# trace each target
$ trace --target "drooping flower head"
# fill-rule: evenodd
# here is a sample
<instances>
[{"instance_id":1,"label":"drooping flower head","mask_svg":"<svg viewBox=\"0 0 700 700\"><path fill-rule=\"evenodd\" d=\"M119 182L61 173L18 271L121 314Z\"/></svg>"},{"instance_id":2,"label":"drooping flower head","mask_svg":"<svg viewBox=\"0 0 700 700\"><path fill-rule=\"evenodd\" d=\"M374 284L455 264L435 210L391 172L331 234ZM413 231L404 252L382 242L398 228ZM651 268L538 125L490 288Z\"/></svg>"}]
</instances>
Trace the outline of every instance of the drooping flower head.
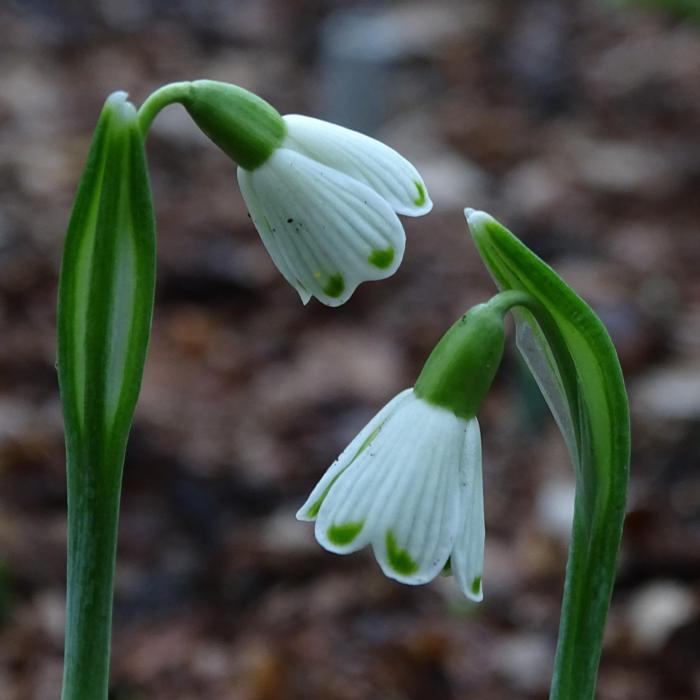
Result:
<instances>
[{"instance_id":1,"label":"drooping flower head","mask_svg":"<svg viewBox=\"0 0 700 700\"><path fill-rule=\"evenodd\" d=\"M315 536L322 546L333 553L346 554L370 545L385 575L407 584L422 584L432 580L449 565L465 596L477 601L482 599L481 583L483 564L484 528L480 433L477 419L461 419L447 409L432 405L416 395L414 389L407 389L397 396L372 419L327 471L297 514L300 520L315 521Z\"/></svg>"},{"instance_id":2,"label":"drooping flower head","mask_svg":"<svg viewBox=\"0 0 700 700\"><path fill-rule=\"evenodd\" d=\"M482 599L484 520L480 429L475 414L490 386L502 355L504 339L503 324L504 307L494 301L474 307L447 332L430 356L414 388L405 390L388 403L366 426L325 473L297 514L299 520L315 521L315 537L329 551L344 555L370 544L383 571L388 576L406 584L425 584L444 570L452 571L464 595L477 602Z\"/></svg>"},{"instance_id":3,"label":"drooping flower head","mask_svg":"<svg viewBox=\"0 0 700 700\"><path fill-rule=\"evenodd\" d=\"M397 214L417 216L427 213L432 207L424 182L413 165L391 148L374 139L334 124L300 115L281 116L269 105L255 95L232 85L204 80L194 81L182 102L203 131L238 163L238 181L253 222L274 262L305 303L313 296L328 306L337 306L347 301L360 282L386 278L396 271L401 262L405 246L405 233Z\"/></svg>"}]
</instances>

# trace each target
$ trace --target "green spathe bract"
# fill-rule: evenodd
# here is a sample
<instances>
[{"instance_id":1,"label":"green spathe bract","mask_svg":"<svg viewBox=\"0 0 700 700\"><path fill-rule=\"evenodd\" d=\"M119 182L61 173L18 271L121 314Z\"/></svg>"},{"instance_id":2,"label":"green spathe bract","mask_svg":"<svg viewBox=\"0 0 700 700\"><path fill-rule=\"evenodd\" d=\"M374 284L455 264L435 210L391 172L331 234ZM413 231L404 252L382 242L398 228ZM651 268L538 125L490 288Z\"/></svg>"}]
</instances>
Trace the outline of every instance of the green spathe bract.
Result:
<instances>
[{"instance_id":1,"label":"green spathe bract","mask_svg":"<svg viewBox=\"0 0 700 700\"><path fill-rule=\"evenodd\" d=\"M494 219L485 213L466 210L469 226L480 254L501 290L514 290L532 297L534 303L515 312L519 347L536 379L557 421L569 449L576 476L575 510L562 608L561 624L550 696L551 700L588 700L594 697L604 627L614 582L616 561L622 530L629 469L630 441L628 404L622 373L614 347L602 323L585 302L548 266Z\"/></svg>"},{"instance_id":2,"label":"green spathe bract","mask_svg":"<svg viewBox=\"0 0 700 700\"><path fill-rule=\"evenodd\" d=\"M243 168L247 170L254 170L265 162L276 148L281 145L286 133L285 123L280 114L268 103L256 95L238 86L210 80L198 80L191 83L191 87L180 101L202 131L229 156Z\"/></svg>"},{"instance_id":3,"label":"green spathe bract","mask_svg":"<svg viewBox=\"0 0 700 700\"><path fill-rule=\"evenodd\" d=\"M136 111L121 92L110 95L101 113L68 227L60 276L58 312L58 371L65 425L68 487L68 586L63 700L102 700L107 697L112 593L121 480L126 444L140 387L152 318L155 275L155 229L143 145Z\"/></svg>"}]
</instances>

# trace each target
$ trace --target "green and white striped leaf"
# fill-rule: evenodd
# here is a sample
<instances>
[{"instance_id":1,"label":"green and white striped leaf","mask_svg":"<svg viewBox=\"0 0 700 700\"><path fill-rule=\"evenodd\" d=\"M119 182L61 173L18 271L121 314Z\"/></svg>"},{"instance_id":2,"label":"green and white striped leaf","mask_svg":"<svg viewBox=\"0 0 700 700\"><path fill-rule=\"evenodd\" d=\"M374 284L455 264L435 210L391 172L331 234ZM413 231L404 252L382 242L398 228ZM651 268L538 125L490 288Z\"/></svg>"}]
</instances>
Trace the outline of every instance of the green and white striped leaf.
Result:
<instances>
[{"instance_id":1,"label":"green and white striped leaf","mask_svg":"<svg viewBox=\"0 0 700 700\"><path fill-rule=\"evenodd\" d=\"M59 285L58 324L58 370L65 425L68 487L68 571L65 662L62 698L66 700L107 700L112 598L120 488L127 440L141 383L152 318L155 272L155 228L142 139L135 109L122 93L114 93L106 102L97 125L67 231Z\"/></svg>"},{"instance_id":2,"label":"green and white striped leaf","mask_svg":"<svg viewBox=\"0 0 700 700\"><path fill-rule=\"evenodd\" d=\"M622 373L614 347L604 326L592 310L552 269L488 214L466 209L469 226L480 255L501 290L517 290L527 293L534 301L532 308L516 310L517 340L519 349L542 391L566 442L576 476L576 502L551 698L585 700L593 698L604 627L615 577L615 566L622 530L629 469L630 439L628 403Z\"/></svg>"},{"instance_id":3,"label":"green and white striped leaf","mask_svg":"<svg viewBox=\"0 0 700 700\"><path fill-rule=\"evenodd\" d=\"M58 332L59 376L67 431L69 440L99 442L106 448L123 443L130 427L140 387L152 316L155 273L155 228L142 139L134 108L126 99L125 93L114 93L106 102L96 130L68 228L61 271L58 314Z\"/></svg>"}]
</instances>

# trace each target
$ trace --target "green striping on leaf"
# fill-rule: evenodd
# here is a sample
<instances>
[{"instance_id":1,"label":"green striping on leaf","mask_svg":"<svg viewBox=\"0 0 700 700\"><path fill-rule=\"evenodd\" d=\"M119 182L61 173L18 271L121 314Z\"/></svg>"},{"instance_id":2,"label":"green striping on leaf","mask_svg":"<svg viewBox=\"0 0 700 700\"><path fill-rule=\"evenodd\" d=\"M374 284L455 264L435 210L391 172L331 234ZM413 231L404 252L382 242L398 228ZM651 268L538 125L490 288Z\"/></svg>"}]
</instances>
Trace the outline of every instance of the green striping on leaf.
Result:
<instances>
[{"instance_id":1,"label":"green striping on leaf","mask_svg":"<svg viewBox=\"0 0 700 700\"><path fill-rule=\"evenodd\" d=\"M135 111L123 93L116 93L107 100L96 131L67 232L59 289L58 328L59 377L67 432L70 439L80 433L105 439L125 442L139 390L150 329L155 278L155 229L142 140Z\"/></svg>"},{"instance_id":2,"label":"green striping on leaf","mask_svg":"<svg viewBox=\"0 0 700 700\"><path fill-rule=\"evenodd\" d=\"M384 424L383 422L375 427L361 445L358 450L345 467L335 476L324 490L321 495L310 507L307 511L307 517L314 518L317 516L321 506L328 494L331 488L338 479L371 443L380 431Z\"/></svg>"},{"instance_id":3,"label":"green striping on leaf","mask_svg":"<svg viewBox=\"0 0 700 700\"><path fill-rule=\"evenodd\" d=\"M328 528L327 535L330 542L336 545L341 546L349 544L355 539L364 526L364 521L357 521L338 525L332 525Z\"/></svg>"},{"instance_id":4,"label":"green striping on leaf","mask_svg":"<svg viewBox=\"0 0 700 700\"><path fill-rule=\"evenodd\" d=\"M470 587L471 591L474 595L478 595L481 591L482 577L478 576L473 579Z\"/></svg>"},{"instance_id":5,"label":"green striping on leaf","mask_svg":"<svg viewBox=\"0 0 700 700\"><path fill-rule=\"evenodd\" d=\"M550 700L562 700L573 697L585 700L593 699L604 627L615 577L616 561L622 529L629 471L630 437L628 403L622 373L614 347L604 326L587 304L545 263L520 242L514 235L485 213L466 210L469 225L479 253L501 290L517 290L527 294L533 302L515 313L519 348L550 406L570 453L576 477L575 510L560 629Z\"/></svg>"},{"instance_id":6,"label":"green striping on leaf","mask_svg":"<svg viewBox=\"0 0 700 700\"><path fill-rule=\"evenodd\" d=\"M418 565L408 552L398 546L393 532L388 529L385 540L388 563L397 573L404 575L409 575L418 571Z\"/></svg>"},{"instance_id":7,"label":"green striping on leaf","mask_svg":"<svg viewBox=\"0 0 700 700\"><path fill-rule=\"evenodd\" d=\"M427 195L425 187L422 182L415 181L415 184L418 194L416 198L414 198L413 202L416 206L421 207L426 203L427 199Z\"/></svg>"},{"instance_id":8,"label":"green striping on leaf","mask_svg":"<svg viewBox=\"0 0 700 700\"><path fill-rule=\"evenodd\" d=\"M339 273L330 275L323 288L323 292L329 297L336 298L340 296L345 289L345 283L343 275Z\"/></svg>"},{"instance_id":9,"label":"green striping on leaf","mask_svg":"<svg viewBox=\"0 0 700 700\"><path fill-rule=\"evenodd\" d=\"M393 247L390 247L386 249L376 249L372 251L368 257L368 262L375 267L379 269L385 269L389 268L393 261L395 256L395 251Z\"/></svg>"}]
</instances>

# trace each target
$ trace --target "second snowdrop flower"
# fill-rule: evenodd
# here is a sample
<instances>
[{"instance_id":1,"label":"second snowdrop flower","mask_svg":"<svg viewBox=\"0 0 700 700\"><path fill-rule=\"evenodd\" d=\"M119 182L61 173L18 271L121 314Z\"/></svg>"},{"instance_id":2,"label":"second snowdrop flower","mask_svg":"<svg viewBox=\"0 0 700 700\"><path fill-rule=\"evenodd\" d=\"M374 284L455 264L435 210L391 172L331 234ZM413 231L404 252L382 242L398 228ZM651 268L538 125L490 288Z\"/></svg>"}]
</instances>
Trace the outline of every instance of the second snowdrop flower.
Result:
<instances>
[{"instance_id":1,"label":"second snowdrop flower","mask_svg":"<svg viewBox=\"0 0 700 700\"><path fill-rule=\"evenodd\" d=\"M452 571L464 595L475 601L481 600L485 529L484 520L480 432L476 414L491 384L502 357L504 341L503 314L523 298L508 292L495 296L489 303L475 306L448 331L431 354L414 387L399 394L374 417L326 472L296 516L301 520L315 521L315 536L326 550L345 555L370 544L385 575L407 584L425 584L444 570Z\"/></svg>"},{"instance_id":2,"label":"second snowdrop flower","mask_svg":"<svg viewBox=\"0 0 700 700\"><path fill-rule=\"evenodd\" d=\"M313 296L328 306L337 306L347 301L360 282L386 278L396 271L404 255L405 233L397 214L417 216L427 213L432 207L424 182L413 165L391 148L376 140L340 126L301 115L281 116L268 104L251 93L229 84L201 80L190 83L180 100L203 131L238 163L238 181L253 222L274 262L305 303Z\"/></svg>"},{"instance_id":3,"label":"second snowdrop flower","mask_svg":"<svg viewBox=\"0 0 700 700\"><path fill-rule=\"evenodd\" d=\"M329 551L344 555L370 544L385 575L407 584L423 584L433 579L449 564L465 596L477 601L482 599L481 583L483 564L484 528L480 433L476 418L466 420L417 396L414 389L407 389L396 397L372 419L326 473L297 514L300 520L315 520L315 534L319 543Z\"/></svg>"}]
</instances>

